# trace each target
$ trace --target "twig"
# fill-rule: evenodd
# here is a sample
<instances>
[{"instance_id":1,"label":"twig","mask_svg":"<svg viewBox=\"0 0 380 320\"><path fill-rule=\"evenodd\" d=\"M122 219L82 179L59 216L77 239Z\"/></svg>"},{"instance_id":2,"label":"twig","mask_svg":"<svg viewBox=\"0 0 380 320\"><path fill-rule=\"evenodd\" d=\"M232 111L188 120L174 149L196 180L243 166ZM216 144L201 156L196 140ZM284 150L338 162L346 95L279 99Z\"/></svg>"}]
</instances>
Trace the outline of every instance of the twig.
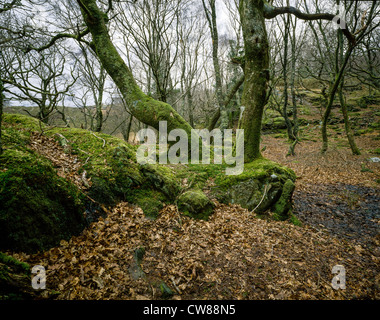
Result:
<instances>
[{"instance_id":1,"label":"twig","mask_svg":"<svg viewBox=\"0 0 380 320\"><path fill-rule=\"evenodd\" d=\"M104 139L100 137L99 137L92 132L90 133L95 136L97 138L103 141L103 147L102 145L103 149L106 143L105 139Z\"/></svg>"},{"instance_id":2,"label":"twig","mask_svg":"<svg viewBox=\"0 0 380 320\"><path fill-rule=\"evenodd\" d=\"M174 280L174 278L172 275L170 278L173 284L173 285L178 293L181 294L181 292L179 288L177 286Z\"/></svg>"},{"instance_id":3,"label":"twig","mask_svg":"<svg viewBox=\"0 0 380 320\"><path fill-rule=\"evenodd\" d=\"M263 197L262 198L259 203L251 212L252 213L260 206L265 197L268 190L268 188L269 184L267 183L264 189Z\"/></svg>"}]
</instances>

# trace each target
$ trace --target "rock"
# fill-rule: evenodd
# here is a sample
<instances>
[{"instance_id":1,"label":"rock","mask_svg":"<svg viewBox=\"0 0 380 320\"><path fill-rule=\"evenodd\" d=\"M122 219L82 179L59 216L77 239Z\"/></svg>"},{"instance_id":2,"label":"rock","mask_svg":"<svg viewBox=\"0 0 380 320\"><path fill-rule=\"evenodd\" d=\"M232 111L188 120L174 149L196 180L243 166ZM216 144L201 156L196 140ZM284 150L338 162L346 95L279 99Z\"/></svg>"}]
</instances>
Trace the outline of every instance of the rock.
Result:
<instances>
[{"instance_id":1,"label":"rock","mask_svg":"<svg viewBox=\"0 0 380 320\"><path fill-rule=\"evenodd\" d=\"M179 212L180 211L185 215L195 218L199 219L208 220L208 218L213 212L215 206L213 202L204 194L202 190L198 189L193 189L183 193L179 196L177 202Z\"/></svg>"},{"instance_id":2,"label":"rock","mask_svg":"<svg viewBox=\"0 0 380 320\"><path fill-rule=\"evenodd\" d=\"M282 219L286 217L291 213L292 201L292 196L294 189L294 182L296 177L293 171L267 159L260 159L250 163L246 164L243 173L237 176L221 176L215 182L216 186L212 188L211 195L219 201L223 203L231 203L238 204L245 208L258 214L262 214L271 209L276 215Z\"/></svg>"},{"instance_id":3,"label":"rock","mask_svg":"<svg viewBox=\"0 0 380 320\"><path fill-rule=\"evenodd\" d=\"M295 188L295 186L294 182L290 179L288 179L283 186L281 195L278 201L274 204L273 209L273 211L280 220L284 220L288 218L291 211L292 205L292 200L291 202L293 192Z\"/></svg>"},{"instance_id":4,"label":"rock","mask_svg":"<svg viewBox=\"0 0 380 320\"><path fill-rule=\"evenodd\" d=\"M134 259L133 263L129 266L128 270L130 275L132 279L137 280L141 278L145 278L145 274L142 269L141 266L142 260L144 256L145 252L145 248L141 247L139 248L137 248L134 252Z\"/></svg>"},{"instance_id":5,"label":"rock","mask_svg":"<svg viewBox=\"0 0 380 320\"><path fill-rule=\"evenodd\" d=\"M375 163L380 162L380 158L376 157L373 157L368 159L370 162L374 162Z\"/></svg>"},{"instance_id":6,"label":"rock","mask_svg":"<svg viewBox=\"0 0 380 320\"><path fill-rule=\"evenodd\" d=\"M149 165L145 164L140 166L140 169L142 173L148 180L155 189L161 191L170 199L175 199L176 195L180 192L180 186L178 180L173 173L170 168L164 166L156 165Z\"/></svg>"}]
</instances>

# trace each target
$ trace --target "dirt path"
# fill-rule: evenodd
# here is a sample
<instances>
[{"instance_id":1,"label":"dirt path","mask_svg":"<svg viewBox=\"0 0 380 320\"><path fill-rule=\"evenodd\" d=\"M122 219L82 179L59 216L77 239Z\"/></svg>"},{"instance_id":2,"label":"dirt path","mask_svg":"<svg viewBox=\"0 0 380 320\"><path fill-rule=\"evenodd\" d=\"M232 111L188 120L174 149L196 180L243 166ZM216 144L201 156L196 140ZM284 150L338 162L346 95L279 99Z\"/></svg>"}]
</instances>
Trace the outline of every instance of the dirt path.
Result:
<instances>
[{"instance_id":1,"label":"dirt path","mask_svg":"<svg viewBox=\"0 0 380 320\"><path fill-rule=\"evenodd\" d=\"M288 145L283 140L276 139L270 136L264 136L264 143L267 147L264 155L293 169L297 175L296 190L294 194L294 212L300 221L318 230L323 230L334 236L361 244L380 257L380 249L378 245L380 238L380 190L379 185L376 181L380 176L380 163L371 163L368 159L376 155L365 151L375 149L378 144L371 136L357 138L357 142L362 151L362 156L355 156L351 154L349 149L340 147L341 141L332 141L329 151L324 155L319 154L320 142L306 141L296 147L297 155L293 157L285 157Z\"/></svg>"}]
</instances>

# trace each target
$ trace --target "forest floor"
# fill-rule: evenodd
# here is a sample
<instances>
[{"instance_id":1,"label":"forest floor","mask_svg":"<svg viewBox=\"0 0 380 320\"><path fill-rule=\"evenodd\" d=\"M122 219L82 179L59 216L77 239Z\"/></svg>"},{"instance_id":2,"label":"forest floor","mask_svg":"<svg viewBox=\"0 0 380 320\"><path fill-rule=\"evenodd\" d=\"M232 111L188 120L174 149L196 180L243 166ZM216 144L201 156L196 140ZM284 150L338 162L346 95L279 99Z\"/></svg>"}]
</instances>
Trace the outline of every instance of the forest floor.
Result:
<instances>
[{"instance_id":1,"label":"forest floor","mask_svg":"<svg viewBox=\"0 0 380 320\"><path fill-rule=\"evenodd\" d=\"M288 146L287 142L270 134L263 136L264 156L292 168L298 176L294 198L294 213L303 225L298 227L291 223L258 218L247 210L235 205L223 205L218 203L215 211L208 221L190 219L180 214L174 205L166 206L156 220L146 218L140 208L126 203L121 203L106 216L91 224L82 234L68 241L61 241L61 245L40 254L8 253L32 266L39 264L47 267L47 289L59 292L57 299L307 299L380 299L380 215L379 211L380 195L378 180L380 176L380 164L367 160L377 155L368 151L378 148L379 142L372 133L356 137L357 144L363 152L361 156L353 156L348 147L344 145L345 137L331 130L330 147L325 155L320 154L320 142L318 125L309 127L311 139L302 141L296 148L296 157L286 157ZM346 272L346 288L337 290L332 287L333 269L337 265L342 265ZM70 159L63 157L61 166L70 166ZM33 146L38 150L38 139Z\"/></svg>"}]
</instances>

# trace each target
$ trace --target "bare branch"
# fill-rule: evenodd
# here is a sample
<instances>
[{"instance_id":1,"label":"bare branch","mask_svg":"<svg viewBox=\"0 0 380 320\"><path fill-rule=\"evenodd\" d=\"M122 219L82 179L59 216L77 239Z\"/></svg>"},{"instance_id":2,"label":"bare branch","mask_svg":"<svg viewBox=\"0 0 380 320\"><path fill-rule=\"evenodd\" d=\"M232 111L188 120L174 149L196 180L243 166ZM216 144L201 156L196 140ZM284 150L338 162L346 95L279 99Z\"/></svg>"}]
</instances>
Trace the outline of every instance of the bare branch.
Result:
<instances>
[{"instance_id":1,"label":"bare branch","mask_svg":"<svg viewBox=\"0 0 380 320\"><path fill-rule=\"evenodd\" d=\"M264 7L264 17L268 19L272 19L281 14L291 14L295 15L299 19L308 21L319 20L323 20L332 21L336 18L336 14L322 13L315 13L313 14L301 12L300 10L296 8L291 6L283 7L275 7L265 2ZM354 35L346 28L341 30L346 37L352 46L356 46L356 39Z\"/></svg>"}]
</instances>

